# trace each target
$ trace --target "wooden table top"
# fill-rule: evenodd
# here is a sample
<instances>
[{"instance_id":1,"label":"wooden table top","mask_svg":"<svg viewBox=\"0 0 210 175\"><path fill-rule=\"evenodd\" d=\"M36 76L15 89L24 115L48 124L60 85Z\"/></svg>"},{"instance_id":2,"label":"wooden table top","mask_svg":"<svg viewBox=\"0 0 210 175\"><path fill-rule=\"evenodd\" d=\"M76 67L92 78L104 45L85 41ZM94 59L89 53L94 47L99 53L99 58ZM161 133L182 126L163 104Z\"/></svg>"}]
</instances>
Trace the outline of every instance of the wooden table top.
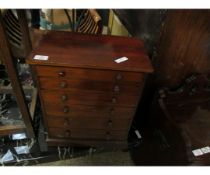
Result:
<instances>
[{"instance_id":1,"label":"wooden table top","mask_svg":"<svg viewBox=\"0 0 210 175\"><path fill-rule=\"evenodd\" d=\"M47 65L62 66L71 67L94 68L98 69L119 70L123 71L144 72L152 72L153 70L148 56L144 47L144 43L139 39L134 38L130 37L125 37L102 35L91 35L60 31L50 31L43 35L37 46L33 50L27 59L27 63L34 65ZM43 55L48 56L48 60L35 60L34 57L36 55ZM115 60L122 57L127 57L128 59L126 62L116 63Z\"/></svg>"}]
</instances>

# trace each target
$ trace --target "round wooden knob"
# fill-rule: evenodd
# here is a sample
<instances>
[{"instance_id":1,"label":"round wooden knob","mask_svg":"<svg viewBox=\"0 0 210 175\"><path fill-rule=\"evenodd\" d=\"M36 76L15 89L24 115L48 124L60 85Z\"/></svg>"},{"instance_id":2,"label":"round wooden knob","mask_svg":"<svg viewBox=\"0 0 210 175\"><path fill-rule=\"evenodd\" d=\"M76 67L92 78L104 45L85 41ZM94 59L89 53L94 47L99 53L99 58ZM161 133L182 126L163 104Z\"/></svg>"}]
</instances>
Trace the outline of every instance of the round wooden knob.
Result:
<instances>
[{"instance_id":1,"label":"round wooden knob","mask_svg":"<svg viewBox=\"0 0 210 175\"><path fill-rule=\"evenodd\" d=\"M117 100L114 96L112 99L112 103L116 103L117 101Z\"/></svg>"},{"instance_id":2,"label":"round wooden knob","mask_svg":"<svg viewBox=\"0 0 210 175\"><path fill-rule=\"evenodd\" d=\"M61 71L57 74L61 77L64 77L65 76L65 72L63 71Z\"/></svg>"},{"instance_id":3,"label":"round wooden knob","mask_svg":"<svg viewBox=\"0 0 210 175\"><path fill-rule=\"evenodd\" d=\"M67 83L65 82L61 82L60 85L61 88L66 88L67 87Z\"/></svg>"},{"instance_id":4,"label":"round wooden knob","mask_svg":"<svg viewBox=\"0 0 210 175\"><path fill-rule=\"evenodd\" d=\"M62 101L66 101L68 98L68 96L66 95L62 95L61 98Z\"/></svg>"},{"instance_id":5,"label":"round wooden knob","mask_svg":"<svg viewBox=\"0 0 210 175\"><path fill-rule=\"evenodd\" d=\"M71 134L70 130L66 130L65 133L65 137L70 137L71 135Z\"/></svg>"},{"instance_id":6,"label":"round wooden knob","mask_svg":"<svg viewBox=\"0 0 210 175\"><path fill-rule=\"evenodd\" d=\"M110 140L110 132L108 130L106 133L106 139L109 140Z\"/></svg>"},{"instance_id":7,"label":"round wooden knob","mask_svg":"<svg viewBox=\"0 0 210 175\"><path fill-rule=\"evenodd\" d=\"M64 121L64 126L69 126L70 124L70 122L68 118L65 118Z\"/></svg>"},{"instance_id":8,"label":"round wooden knob","mask_svg":"<svg viewBox=\"0 0 210 175\"><path fill-rule=\"evenodd\" d=\"M118 93L120 91L120 87L117 85L115 86L114 87L114 92Z\"/></svg>"},{"instance_id":9,"label":"round wooden knob","mask_svg":"<svg viewBox=\"0 0 210 175\"><path fill-rule=\"evenodd\" d=\"M122 75L123 74L118 73L116 76L116 80L121 80L123 78Z\"/></svg>"},{"instance_id":10,"label":"round wooden knob","mask_svg":"<svg viewBox=\"0 0 210 175\"><path fill-rule=\"evenodd\" d=\"M67 106L65 106L63 110L64 113L68 113L69 111L69 107Z\"/></svg>"},{"instance_id":11,"label":"round wooden knob","mask_svg":"<svg viewBox=\"0 0 210 175\"><path fill-rule=\"evenodd\" d=\"M110 108L109 111L111 115L113 115L115 111L115 109L114 108Z\"/></svg>"},{"instance_id":12,"label":"round wooden knob","mask_svg":"<svg viewBox=\"0 0 210 175\"><path fill-rule=\"evenodd\" d=\"M108 127L112 127L113 123L112 120L109 120L108 123Z\"/></svg>"}]
</instances>

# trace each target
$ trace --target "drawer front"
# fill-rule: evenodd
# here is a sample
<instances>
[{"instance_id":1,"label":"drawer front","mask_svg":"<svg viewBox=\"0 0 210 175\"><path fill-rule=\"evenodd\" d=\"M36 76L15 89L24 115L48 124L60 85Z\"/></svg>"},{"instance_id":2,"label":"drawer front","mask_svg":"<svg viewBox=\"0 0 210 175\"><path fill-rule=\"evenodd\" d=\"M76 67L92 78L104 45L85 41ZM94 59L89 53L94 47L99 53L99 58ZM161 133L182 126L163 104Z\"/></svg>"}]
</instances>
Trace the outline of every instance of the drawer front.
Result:
<instances>
[{"instance_id":1,"label":"drawer front","mask_svg":"<svg viewBox=\"0 0 210 175\"><path fill-rule=\"evenodd\" d=\"M130 124L130 120L132 119L119 119L121 120L114 118L115 119L97 118L79 118L61 117L49 117L48 119L47 117L48 127L66 128L65 129L71 128L69 129L100 129L107 130L105 129L118 130L128 130Z\"/></svg>"},{"instance_id":2,"label":"drawer front","mask_svg":"<svg viewBox=\"0 0 210 175\"><path fill-rule=\"evenodd\" d=\"M103 70L90 69L72 68L60 67L56 67L50 66L52 67L46 66L36 66L36 72L37 76L42 77L51 77L55 78L55 77L71 79L86 79L94 81L101 81L101 80L105 81L109 81L113 82L114 81L118 82L125 81L123 82L130 81L142 82L143 78L143 74L142 73L128 72L117 71Z\"/></svg>"},{"instance_id":3,"label":"drawer front","mask_svg":"<svg viewBox=\"0 0 210 175\"><path fill-rule=\"evenodd\" d=\"M71 139L77 139L110 140L126 140L131 121L133 118L140 94L144 75L142 73L101 70L97 70L73 68L42 66L36 66L37 79L39 83L40 96L43 103L45 117L45 121L48 127L48 133L50 138Z\"/></svg>"},{"instance_id":4,"label":"drawer front","mask_svg":"<svg viewBox=\"0 0 210 175\"><path fill-rule=\"evenodd\" d=\"M137 104L139 100L139 96L137 94L135 95L137 96L124 94L119 92L119 93L96 92L72 91L53 91L41 90L41 96L43 101L46 106L52 103L58 105L60 104L69 106L74 105L91 105L98 106L102 105L115 106L136 107Z\"/></svg>"},{"instance_id":5,"label":"drawer front","mask_svg":"<svg viewBox=\"0 0 210 175\"><path fill-rule=\"evenodd\" d=\"M62 105L48 104L44 106L45 108L45 114L49 117L53 116L79 118L119 118L123 119L128 118L126 119L133 118L135 112L135 108L115 107L117 108L105 106L86 106L76 105L68 106Z\"/></svg>"},{"instance_id":6,"label":"drawer front","mask_svg":"<svg viewBox=\"0 0 210 175\"><path fill-rule=\"evenodd\" d=\"M142 84L138 82L117 83L112 82L98 81L94 81L75 79L76 80L70 79L60 79L52 78L42 77L40 78L39 79L40 89L45 90L63 90L61 91L70 90L77 90L95 92L105 92L103 91L110 92L115 92L124 93L130 95L135 95L140 93L141 87Z\"/></svg>"},{"instance_id":7,"label":"drawer front","mask_svg":"<svg viewBox=\"0 0 210 175\"><path fill-rule=\"evenodd\" d=\"M95 130L87 129L89 130L82 129L69 129L53 128L49 128L48 134L50 138L64 138L81 139L90 139L107 140L125 140L127 139L127 135L126 131L115 131L109 130L111 131L103 130Z\"/></svg>"}]
</instances>

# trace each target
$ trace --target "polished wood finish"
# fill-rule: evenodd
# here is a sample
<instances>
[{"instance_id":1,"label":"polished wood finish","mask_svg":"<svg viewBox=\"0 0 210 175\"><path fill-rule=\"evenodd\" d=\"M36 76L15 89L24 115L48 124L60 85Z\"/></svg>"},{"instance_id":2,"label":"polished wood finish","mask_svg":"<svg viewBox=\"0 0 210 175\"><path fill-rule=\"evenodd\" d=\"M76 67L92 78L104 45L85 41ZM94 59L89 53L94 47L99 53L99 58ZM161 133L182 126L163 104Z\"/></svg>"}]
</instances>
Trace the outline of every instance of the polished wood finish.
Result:
<instances>
[{"instance_id":1,"label":"polished wood finish","mask_svg":"<svg viewBox=\"0 0 210 175\"><path fill-rule=\"evenodd\" d=\"M69 91L73 90L77 90L77 89L85 91L93 91L100 92L109 91L110 93L114 93L118 94L126 92L127 93L130 95L134 95L139 91L142 84L137 82L131 82L126 84L122 83L109 82L97 81L92 81L72 80L71 82L71 79L62 80L56 79L52 79L52 81L49 81L47 77L43 78L40 78L40 89L45 90L51 88L52 90L56 90L61 89L65 91L69 90Z\"/></svg>"},{"instance_id":2,"label":"polished wood finish","mask_svg":"<svg viewBox=\"0 0 210 175\"><path fill-rule=\"evenodd\" d=\"M110 71L102 70L98 69L97 72L91 69L82 69L76 68L58 67L54 67L40 66L36 66L35 69L36 69L36 73L38 77L56 77L72 79L84 79L100 81L108 81L112 82L114 81L119 82L123 80L123 82L131 81L134 82L139 82L143 81L143 74L141 74L134 72L130 72L114 71ZM103 79L101 78L102 76L103 78Z\"/></svg>"},{"instance_id":3,"label":"polished wood finish","mask_svg":"<svg viewBox=\"0 0 210 175\"><path fill-rule=\"evenodd\" d=\"M43 111L46 130L48 133L48 137L47 141L49 145L63 145L74 144L96 146L102 143L109 142L104 145L114 145L115 143L125 145L128 134L133 117L140 98L145 78L145 74L153 70L141 41L136 39L119 37L86 35L67 32L48 32L40 42L37 48L35 48L29 56L28 63L32 65L36 78ZM33 59L35 55L45 55L49 56L49 60L42 61ZM128 57L127 61L119 64L114 62L115 59L124 56Z\"/></svg>"},{"instance_id":4,"label":"polished wood finish","mask_svg":"<svg viewBox=\"0 0 210 175\"><path fill-rule=\"evenodd\" d=\"M38 47L34 49L29 57L28 63L32 65L41 65L66 66L77 67L82 68L80 67L99 69L104 69L125 71L140 72L152 72L153 70L142 41L134 38L120 37L95 35L77 34L69 32L68 35L64 32L49 31L41 41ZM33 58L36 54L49 56L49 61L34 60ZM117 64L114 60L122 57L126 57L130 60L119 64Z\"/></svg>"},{"instance_id":5,"label":"polished wood finish","mask_svg":"<svg viewBox=\"0 0 210 175\"><path fill-rule=\"evenodd\" d=\"M153 104L151 111L150 121L153 123L153 127L149 127L149 129L155 127L162 131L166 136L166 140L168 144L172 149L171 154L177 154L171 157L168 157L168 160L165 160L165 164L169 164L171 159L174 165L184 164L199 165L210 165L210 154L204 154L200 156L194 156L192 151L196 149L200 149L209 145L210 143L209 133L210 117L210 103L209 74L196 74L187 78L178 89L171 90L167 89L160 89L158 93L156 94L154 99ZM157 154L160 154L159 158L160 163L163 154L162 150ZM160 165L157 162L156 165ZM167 155L166 151L164 154ZM149 161L152 162L152 159Z\"/></svg>"},{"instance_id":6,"label":"polished wood finish","mask_svg":"<svg viewBox=\"0 0 210 175\"><path fill-rule=\"evenodd\" d=\"M91 139L98 140L108 140L106 141L113 140L126 140L127 136L127 132L126 130L118 131L113 131L109 129L110 130L98 130L93 128L91 129L75 129L69 128L64 129L60 128L49 128L49 136L52 138L67 138L78 139L78 138L82 140L83 139L88 139L93 140Z\"/></svg>"},{"instance_id":7,"label":"polished wood finish","mask_svg":"<svg viewBox=\"0 0 210 175\"><path fill-rule=\"evenodd\" d=\"M84 139L80 140L76 139L66 139L58 138L60 139L55 138L51 138L47 137L46 140L48 146L53 146L57 145L62 146L67 146L72 145L79 146L83 145L84 146L88 146L93 145L97 147L104 147L113 149L114 148L118 149L121 148L127 149L127 142L123 140L114 140L116 141L109 140L111 141L103 140L99 141L94 139Z\"/></svg>"},{"instance_id":8,"label":"polished wood finish","mask_svg":"<svg viewBox=\"0 0 210 175\"><path fill-rule=\"evenodd\" d=\"M179 86L179 85L185 78L193 73L205 73L209 72L210 63L209 58L209 51L210 47L209 43L210 39L209 40L210 25L208 21L210 17L210 10L168 10L165 22L162 28L161 33L160 39L157 46L158 55L155 59L155 65L157 73L157 79L159 86L164 86L162 85L173 87Z\"/></svg>"},{"instance_id":9,"label":"polished wood finish","mask_svg":"<svg viewBox=\"0 0 210 175\"><path fill-rule=\"evenodd\" d=\"M79 90L75 91L64 91L60 92L52 91L46 91L48 90L41 91L41 95L45 103L48 104L52 101L54 101L54 105L58 105L58 106L63 104L70 105L82 105L109 106L115 105L116 106L130 107L134 107L137 105L138 101L138 96L140 89L139 87L138 89L139 91L136 90L131 96L129 92L130 91L126 91L127 89L121 92L117 93L112 92L112 91L112 89L107 89L107 91L111 91L111 92L107 93L106 91L99 92L95 91L83 91ZM128 90L132 89L132 85L129 89ZM116 101L113 100L115 97Z\"/></svg>"},{"instance_id":10,"label":"polished wood finish","mask_svg":"<svg viewBox=\"0 0 210 175\"><path fill-rule=\"evenodd\" d=\"M128 119L131 118L134 114L134 109L136 108L120 107L114 108L114 106L113 105L107 106L102 106L104 105L99 106L75 105L68 106L64 103L65 104L57 104L57 102L54 104L45 103L45 111L49 118L52 116L66 117L70 116L71 117L77 117L82 118L91 117L98 118L96 117L105 118L111 117L114 118ZM64 110L64 108L69 108L69 111L65 113Z\"/></svg>"},{"instance_id":11,"label":"polished wood finish","mask_svg":"<svg viewBox=\"0 0 210 175\"><path fill-rule=\"evenodd\" d=\"M77 117L48 117L47 122L48 120L48 125L54 128L62 128L69 129L67 128L76 129L96 129L100 130L100 129L104 130L109 129L120 130L124 130L128 128L130 123L129 119L121 119L120 123L119 121L119 118L115 118L109 119L107 116L107 119L101 118L100 116L94 117L96 118L90 117L82 117L80 118L76 116ZM88 126L87 124L88 122Z\"/></svg>"},{"instance_id":12,"label":"polished wood finish","mask_svg":"<svg viewBox=\"0 0 210 175\"><path fill-rule=\"evenodd\" d=\"M121 118L129 118L133 116L134 114L134 110L135 108L116 107L114 106L91 106L69 105L65 105L67 104L61 105L54 105L50 104L50 105L45 103L46 114L50 116L58 116L63 117L61 116L82 117L106 117L106 118L110 117L115 118L115 117L120 119ZM66 112L63 111L65 110ZM68 112L67 110L68 108Z\"/></svg>"},{"instance_id":13,"label":"polished wood finish","mask_svg":"<svg viewBox=\"0 0 210 175\"><path fill-rule=\"evenodd\" d=\"M153 58L153 64L156 71L156 75L152 82L157 82L159 87L167 86L176 87L188 76L193 73L208 73L210 64L209 59L209 31L210 25L208 21L210 17L210 9L204 9L197 10L187 9L176 9L172 10L158 9L142 9L140 10L118 9L113 10L132 36L143 39L148 52Z\"/></svg>"},{"instance_id":14,"label":"polished wood finish","mask_svg":"<svg viewBox=\"0 0 210 175\"><path fill-rule=\"evenodd\" d=\"M34 137L34 133L32 125L32 121L28 107L26 103L24 93L21 85L18 78L18 74L16 68L13 58L6 35L3 23L3 21L1 13L0 14L0 34L1 38L0 43L0 47L1 55L5 64L11 83L13 90L15 94L17 103L19 107L20 111L22 115L22 118L25 124L26 128L26 132L29 138Z\"/></svg>"}]
</instances>

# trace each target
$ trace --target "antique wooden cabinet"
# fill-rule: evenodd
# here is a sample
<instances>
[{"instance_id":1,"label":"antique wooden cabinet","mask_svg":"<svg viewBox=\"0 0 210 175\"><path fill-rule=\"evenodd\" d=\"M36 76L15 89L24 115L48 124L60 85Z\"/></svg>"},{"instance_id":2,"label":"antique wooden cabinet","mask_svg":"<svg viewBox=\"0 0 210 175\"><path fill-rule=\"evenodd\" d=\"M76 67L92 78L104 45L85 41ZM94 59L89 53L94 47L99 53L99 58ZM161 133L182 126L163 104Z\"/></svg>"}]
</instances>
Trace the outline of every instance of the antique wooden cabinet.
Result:
<instances>
[{"instance_id":1,"label":"antique wooden cabinet","mask_svg":"<svg viewBox=\"0 0 210 175\"><path fill-rule=\"evenodd\" d=\"M141 40L132 38L111 36L93 35L79 34L68 32L62 32L50 31L44 35L39 44L32 52L27 61L31 65L36 79L43 112L44 122L47 134L47 144L53 146L62 146L74 144L76 145L97 146L113 146L126 145L127 141L128 132L140 98L144 82L145 75L153 71L152 67ZM123 57L129 58L117 64L116 60ZM49 56L46 58L41 56Z\"/></svg>"}]
</instances>

